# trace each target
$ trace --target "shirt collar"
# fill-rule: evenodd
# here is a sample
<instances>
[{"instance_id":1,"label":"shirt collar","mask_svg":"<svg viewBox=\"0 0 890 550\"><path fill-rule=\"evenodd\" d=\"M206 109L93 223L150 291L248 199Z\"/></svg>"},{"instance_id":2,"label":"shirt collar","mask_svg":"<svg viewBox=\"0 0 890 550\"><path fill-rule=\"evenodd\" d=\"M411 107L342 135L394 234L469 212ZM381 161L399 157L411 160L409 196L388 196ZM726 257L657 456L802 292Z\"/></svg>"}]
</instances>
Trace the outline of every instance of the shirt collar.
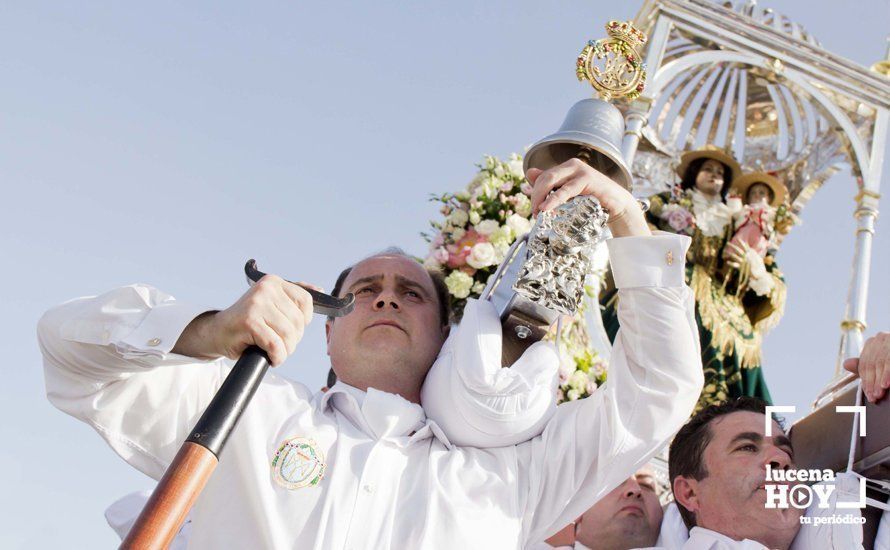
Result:
<instances>
[{"instance_id":1,"label":"shirt collar","mask_svg":"<svg viewBox=\"0 0 890 550\"><path fill-rule=\"evenodd\" d=\"M719 204L723 204L723 199L721 195L713 196L707 195L703 193L696 188L693 187L691 190L691 197L694 203L712 205Z\"/></svg>"},{"instance_id":2,"label":"shirt collar","mask_svg":"<svg viewBox=\"0 0 890 550\"><path fill-rule=\"evenodd\" d=\"M434 421L427 419L421 405L411 402L398 395L371 388L366 392L339 380L334 386L322 395L320 405L322 411L333 409L340 413L357 427L373 438L380 439L387 437L410 437L410 443L434 437L442 442L446 447L451 448L451 444L441 429Z\"/></svg>"},{"instance_id":3,"label":"shirt collar","mask_svg":"<svg viewBox=\"0 0 890 550\"><path fill-rule=\"evenodd\" d=\"M719 543L719 546L701 546L704 548L709 548L741 550L766 550L766 547L761 543L748 539L739 541L712 530L695 526L690 531L690 546L694 547L702 542L713 543Z\"/></svg>"}]
</instances>

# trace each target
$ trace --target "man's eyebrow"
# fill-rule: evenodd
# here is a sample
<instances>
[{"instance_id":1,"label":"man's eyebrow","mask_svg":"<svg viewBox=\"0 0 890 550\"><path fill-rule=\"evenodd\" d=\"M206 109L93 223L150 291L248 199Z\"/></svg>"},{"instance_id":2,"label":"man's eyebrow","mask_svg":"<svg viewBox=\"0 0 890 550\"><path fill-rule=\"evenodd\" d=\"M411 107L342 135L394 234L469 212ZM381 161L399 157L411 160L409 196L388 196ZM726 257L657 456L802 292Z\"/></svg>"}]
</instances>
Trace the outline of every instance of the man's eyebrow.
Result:
<instances>
[{"instance_id":1,"label":"man's eyebrow","mask_svg":"<svg viewBox=\"0 0 890 550\"><path fill-rule=\"evenodd\" d=\"M367 276L359 279L353 282L348 288L348 291L362 284L373 283L378 282L383 279L383 275L370 275L372 276Z\"/></svg>"},{"instance_id":2,"label":"man's eyebrow","mask_svg":"<svg viewBox=\"0 0 890 550\"><path fill-rule=\"evenodd\" d=\"M731 446L740 441L749 440L758 443L762 441L763 437L759 433L753 432L743 432L738 434L734 437L730 443L730 447Z\"/></svg>"},{"instance_id":3,"label":"man's eyebrow","mask_svg":"<svg viewBox=\"0 0 890 550\"><path fill-rule=\"evenodd\" d=\"M400 275L396 275L396 280L399 284L406 287L410 287L418 290L425 298L429 298L429 294L425 288L419 283L409 278Z\"/></svg>"},{"instance_id":4,"label":"man's eyebrow","mask_svg":"<svg viewBox=\"0 0 890 550\"><path fill-rule=\"evenodd\" d=\"M634 477L639 484L641 482L655 484L656 480L654 475L648 474L638 474Z\"/></svg>"},{"instance_id":5,"label":"man's eyebrow","mask_svg":"<svg viewBox=\"0 0 890 550\"><path fill-rule=\"evenodd\" d=\"M793 446L791 440L787 436L781 435L774 436L774 441L777 446L786 446L790 449L793 455Z\"/></svg>"}]
</instances>

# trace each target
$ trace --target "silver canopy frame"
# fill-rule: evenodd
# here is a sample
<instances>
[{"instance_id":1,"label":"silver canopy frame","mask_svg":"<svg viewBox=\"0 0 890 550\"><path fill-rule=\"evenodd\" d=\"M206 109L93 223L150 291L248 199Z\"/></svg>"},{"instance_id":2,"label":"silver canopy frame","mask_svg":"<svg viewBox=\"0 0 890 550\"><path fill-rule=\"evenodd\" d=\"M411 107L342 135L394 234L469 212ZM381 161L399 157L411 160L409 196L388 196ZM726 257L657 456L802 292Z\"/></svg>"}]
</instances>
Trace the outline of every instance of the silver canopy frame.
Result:
<instances>
[{"instance_id":1,"label":"silver canopy frame","mask_svg":"<svg viewBox=\"0 0 890 550\"><path fill-rule=\"evenodd\" d=\"M650 36L646 58L650 82L642 96L624 108L626 130L621 151L644 183L647 174L664 177L670 163L684 151L710 143L730 150L746 170L783 171L792 201L792 210L798 213L840 163L848 162L857 181L854 216L857 224L852 274L846 304L834 383L843 378L842 359L858 356L863 346L872 241L880 196L879 190L890 110L890 79L823 49L814 37L785 17L749 1L723 5L704 0L647 0L633 23ZM634 162L642 137L647 151Z\"/></svg>"}]
</instances>

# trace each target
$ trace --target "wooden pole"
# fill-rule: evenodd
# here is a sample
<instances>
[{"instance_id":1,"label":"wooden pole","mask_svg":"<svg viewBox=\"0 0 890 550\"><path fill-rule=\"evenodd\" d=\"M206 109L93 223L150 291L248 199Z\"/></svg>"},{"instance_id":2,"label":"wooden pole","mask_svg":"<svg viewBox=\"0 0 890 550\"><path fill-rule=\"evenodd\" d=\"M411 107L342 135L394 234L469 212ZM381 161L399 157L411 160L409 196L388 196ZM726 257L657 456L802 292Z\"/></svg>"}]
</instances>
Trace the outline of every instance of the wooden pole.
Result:
<instances>
[{"instance_id":1,"label":"wooden pole","mask_svg":"<svg viewBox=\"0 0 890 550\"><path fill-rule=\"evenodd\" d=\"M132 528L120 546L122 550L143 550L166 549L181 527L188 513L202 491L218 463L219 457L228 438L260 384L270 365L267 355L257 346L248 347L227 377L173 460Z\"/></svg>"}]
</instances>

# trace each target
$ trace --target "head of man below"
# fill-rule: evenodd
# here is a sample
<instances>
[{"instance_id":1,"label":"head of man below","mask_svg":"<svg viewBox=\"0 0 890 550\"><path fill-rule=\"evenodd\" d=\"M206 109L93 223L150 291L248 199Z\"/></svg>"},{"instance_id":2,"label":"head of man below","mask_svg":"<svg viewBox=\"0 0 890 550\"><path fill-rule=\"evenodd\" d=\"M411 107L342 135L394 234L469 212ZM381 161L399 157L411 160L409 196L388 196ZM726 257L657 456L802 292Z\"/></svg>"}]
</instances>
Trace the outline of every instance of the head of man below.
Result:
<instances>
[{"instance_id":1,"label":"head of man below","mask_svg":"<svg viewBox=\"0 0 890 550\"><path fill-rule=\"evenodd\" d=\"M786 509L766 508L765 482L767 464L774 470L793 469L793 448L782 427L774 420L770 437L765 436L765 402L752 398L740 398L726 404L710 406L697 414L677 433L670 447L669 468L674 496L686 526L707 529L739 541L747 539L756 541L770 548L788 549L799 529L802 511L793 507Z\"/></svg>"},{"instance_id":2,"label":"head of man below","mask_svg":"<svg viewBox=\"0 0 890 550\"><path fill-rule=\"evenodd\" d=\"M575 524L575 548L587 548L599 550L622 550L654 546L657 540L663 513L658 494L658 489L653 470L646 465L605 496L578 518Z\"/></svg>"},{"instance_id":3,"label":"head of man below","mask_svg":"<svg viewBox=\"0 0 890 550\"><path fill-rule=\"evenodd\" d=\"M389 249L359 262L341 273L333 290L335 297L353 293L356 299L354 312L344 317L328 319L325 326L328 354L337 379L356 388L371 387L402 396L419 404L421 386L448 333L447 289L440 275L428 271L419 263L398 249Z\"/></svg>"}]
</instances>

